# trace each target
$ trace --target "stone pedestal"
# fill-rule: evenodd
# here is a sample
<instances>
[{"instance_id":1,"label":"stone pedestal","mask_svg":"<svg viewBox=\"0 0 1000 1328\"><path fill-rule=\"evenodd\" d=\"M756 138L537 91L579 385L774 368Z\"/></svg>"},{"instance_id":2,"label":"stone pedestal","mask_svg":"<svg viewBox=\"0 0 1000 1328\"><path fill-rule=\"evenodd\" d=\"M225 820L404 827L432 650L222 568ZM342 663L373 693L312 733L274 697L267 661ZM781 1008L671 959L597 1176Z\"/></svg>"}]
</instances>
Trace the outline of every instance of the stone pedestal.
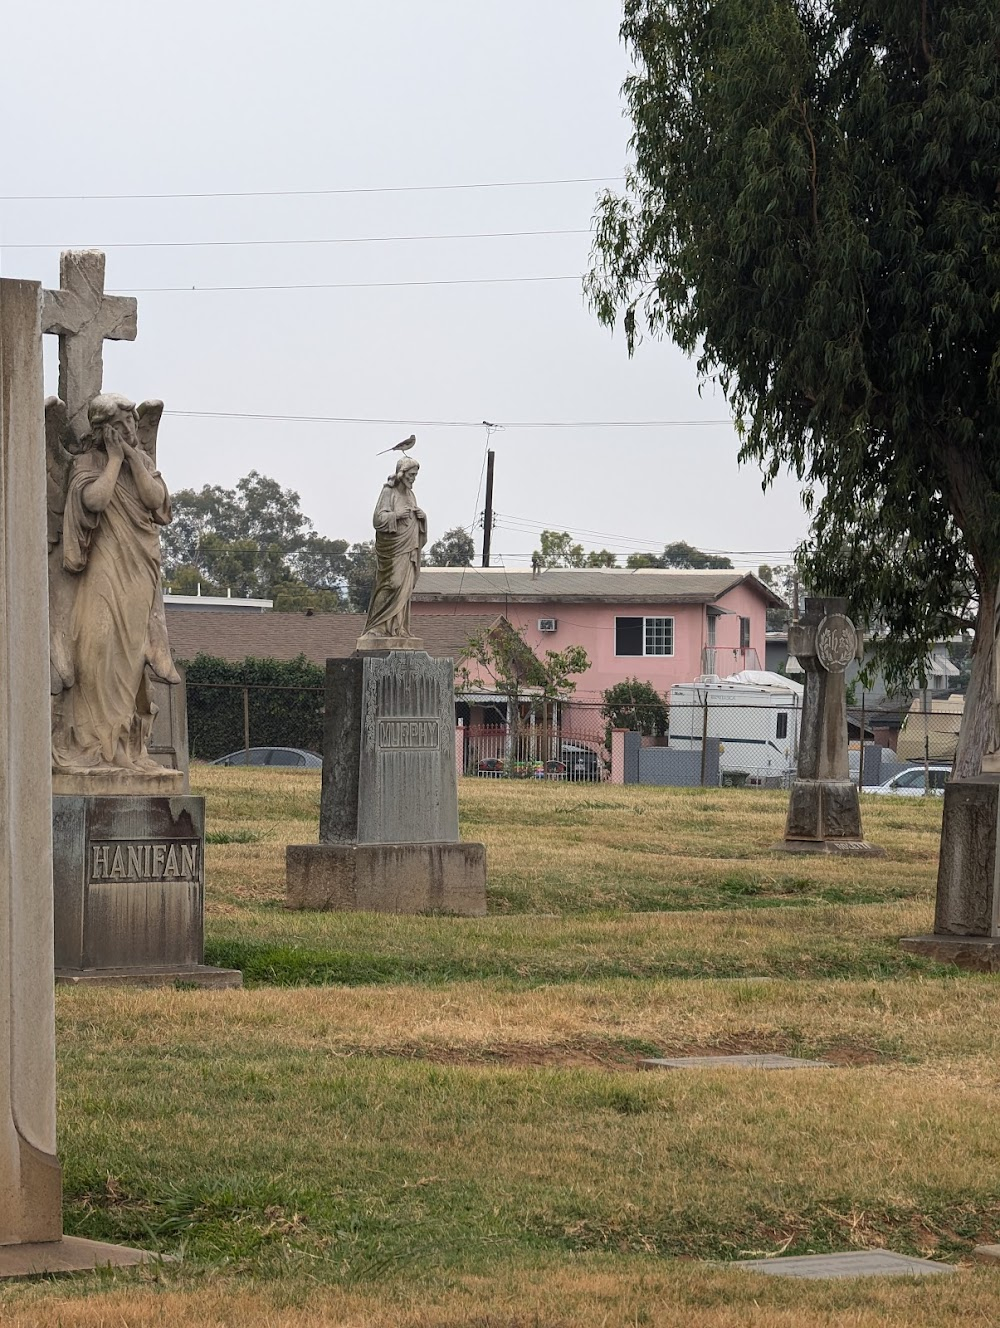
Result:
<instances>
[{"instance_id":1,"label":"stone pedestal","mask_svg":"<svg viewBox=\"0 0 1000 1328\"><path fill-rule=\"evenodd\" d=\"M1000 861L997 848L1000 825L1000 773L985 773L980 776L946 783L933 935L901 939L901 949L972 970L1000 972Z\"/></svg>"},{"instance_id":2,"label":"stone pedestal","mask_svg":"<svg viewBox=\"0 0 1000 1328\"><path fill-rule=\"evenodd\" d=\"M291 908L355 909L410 913L442 911L474 916L486 913L484 846L459 843L454 731L454 674L451 660L433 660L423 651L407 650L327 661L320 844L289 846L286 852L286 905Z\"/></svg>"},{"instance_id":3,"label":"stone pedestal","mask_svg":"<svg viewBox=\"0 0 1000 1328\"><path fill-rule=\"evenodd\" d=\"M788 649L805 669L806 679L796 778L791 789L784 841L774 847L785 852L881 856L885 851L864 840L858 791L849 776L845 674L846 665L862 654L861 637L846 614L846 601L838 598L806 598L804 618L790 626Z\"/></svg>"},{"instance_id":4,"label":"stone pedestal","mask_svg":"<svg viewBox=\"0 0 1000 1328\"><path fill-rule=\"evenodd\" d=\"M180 981L211 986L239 986L242 980L239 971L212 969L203 964L204 852L204 799L200 797L94 796L73 795L53 797L55 956L57 981L165 985Z\"/></svg>"}]
</instances>

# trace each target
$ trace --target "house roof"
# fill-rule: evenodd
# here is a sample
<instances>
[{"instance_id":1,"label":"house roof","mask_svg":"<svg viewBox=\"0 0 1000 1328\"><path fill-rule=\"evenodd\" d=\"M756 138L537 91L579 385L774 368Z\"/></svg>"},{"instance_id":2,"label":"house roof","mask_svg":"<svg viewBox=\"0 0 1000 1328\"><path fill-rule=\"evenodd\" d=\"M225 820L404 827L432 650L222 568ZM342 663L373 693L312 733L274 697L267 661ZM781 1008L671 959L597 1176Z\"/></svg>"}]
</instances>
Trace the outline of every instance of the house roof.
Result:
<instances>
[{"instance_id":1,"label":"house roof","mask_svg":"<svg viewBox=\"0 0 1000 1328\"><path fill-rule=\"evenodd\" d=\"M715 570L661 569L586 569L554 568L535 573L528 569L466 568L422 568L413 598L418 603L458 601L466 603L509 601L515 603L587 602L626 603L711 603L741 583L751 585L771 607L786 607L784 601L751 572L737 569Z\"/></svg>"},{"instance_id":2,"label":"house roof","mask_svg":"<svg viewBox=\"0 0 1000 1328\"><path fill-rule=\"evenodd\" d=\"M247 657L292 660L302 653L312 662L323 666L327 658L352 656L367 619L361 614L285 612L237 613L229 611L168 607L166 617L168 636L175 659L191 661L200 653L238 663ZM494 613L478 614L424 614L412 627L431 657L463 659L468 639L504 620Z\"/></svg>"}]
</instances>

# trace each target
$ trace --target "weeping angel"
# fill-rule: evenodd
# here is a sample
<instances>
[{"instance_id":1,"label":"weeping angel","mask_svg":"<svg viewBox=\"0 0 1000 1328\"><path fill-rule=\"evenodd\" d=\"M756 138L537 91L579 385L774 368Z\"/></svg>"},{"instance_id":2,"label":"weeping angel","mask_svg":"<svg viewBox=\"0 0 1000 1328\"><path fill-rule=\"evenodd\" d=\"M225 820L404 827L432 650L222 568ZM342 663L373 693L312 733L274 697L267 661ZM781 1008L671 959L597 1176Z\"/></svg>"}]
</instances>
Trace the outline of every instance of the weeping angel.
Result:
<instances>
[{"instance_id":1,"label":"weeping angel","mask_svg":"<svg viewBox=\"0 0 1000 1328\"><path fill-rule=\"evenodd\" d=\"M136 405L122 394L100 393L88 405L89 433L77 444L68 428L66 406L56 397L45 404L46 422L51 653L50 665L53 706L53 769L71 774L93 774L110 770L175 776L148 756L147 745L156 709L149 700L147 676L173 685L180 681L169 652L161 587L159 527L171 522L169 494L155 463L155 442L164 403L152 400Z\"/></svg>"}]
</instances>

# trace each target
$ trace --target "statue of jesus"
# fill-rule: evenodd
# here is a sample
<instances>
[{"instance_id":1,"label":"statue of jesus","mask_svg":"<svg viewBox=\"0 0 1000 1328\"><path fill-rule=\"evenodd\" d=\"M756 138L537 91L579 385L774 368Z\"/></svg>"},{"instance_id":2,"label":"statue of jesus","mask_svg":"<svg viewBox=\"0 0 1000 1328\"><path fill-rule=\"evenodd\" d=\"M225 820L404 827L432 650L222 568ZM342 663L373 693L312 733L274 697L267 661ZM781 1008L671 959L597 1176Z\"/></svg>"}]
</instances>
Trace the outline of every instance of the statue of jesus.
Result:
<instances>
[{"instance_id":1,"label":"statue of jesus","mask_svg":"<svg viewBox=\"0 0 1000 1328\"><path fill-rule=\"evenodd\" d=\"M397 463L395 472L382 488L374 514L376 571L364 636L410 638L410 600L418 577L422 550L427 540L426 515L418 505L413 492L414 481L419 470L419 462L404 456Z\"/></svg>"}]
</instances>

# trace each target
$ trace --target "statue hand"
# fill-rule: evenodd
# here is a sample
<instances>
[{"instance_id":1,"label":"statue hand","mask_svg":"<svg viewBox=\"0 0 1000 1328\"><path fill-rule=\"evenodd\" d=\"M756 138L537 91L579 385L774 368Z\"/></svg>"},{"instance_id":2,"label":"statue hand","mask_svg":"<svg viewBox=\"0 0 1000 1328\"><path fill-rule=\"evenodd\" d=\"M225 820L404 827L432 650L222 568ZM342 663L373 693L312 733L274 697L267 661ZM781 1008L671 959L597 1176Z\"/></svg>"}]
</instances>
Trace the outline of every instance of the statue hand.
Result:
<instances>
[{"instance_id":1,"label":"statue hand","mask_svg":"<svg viewBox=\"0 0 1000 1328\"><path fill-rule=\"evenodd\" d=\"M105 431L105 447L109 458L117 460L121 462L124 458L125 453L123 440L118 430L110 428Z\"/></svg>"},{"instance_id":2,"label":"statue hand","mask_svg":"<svg viewBox=\"0 0 1000 1328\"><path fill-rule=\"evenodd\" d=\"M413 509L413 515L419 520L425 520L426 518L424 511L418 507Z\"/></svg>"}]
</instances>

